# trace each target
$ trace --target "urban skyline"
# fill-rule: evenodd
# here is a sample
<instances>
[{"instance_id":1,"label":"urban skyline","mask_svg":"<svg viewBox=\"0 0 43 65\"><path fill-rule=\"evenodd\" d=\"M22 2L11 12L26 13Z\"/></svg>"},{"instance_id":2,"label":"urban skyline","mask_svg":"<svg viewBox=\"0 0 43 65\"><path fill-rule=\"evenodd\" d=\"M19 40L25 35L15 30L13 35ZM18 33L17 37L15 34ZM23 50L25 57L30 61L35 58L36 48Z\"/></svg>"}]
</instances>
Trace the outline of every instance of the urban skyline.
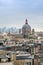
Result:
<instances>
[{"instance_id":1,"label":"urban skyline","mask_svg":"<svg viewBox=\"0 0 43 65\"><path fill-rule=\"evenodd\" d=\"M0 65L43 65L43 0L0 0Z\"/></svg>"}]
</instances>

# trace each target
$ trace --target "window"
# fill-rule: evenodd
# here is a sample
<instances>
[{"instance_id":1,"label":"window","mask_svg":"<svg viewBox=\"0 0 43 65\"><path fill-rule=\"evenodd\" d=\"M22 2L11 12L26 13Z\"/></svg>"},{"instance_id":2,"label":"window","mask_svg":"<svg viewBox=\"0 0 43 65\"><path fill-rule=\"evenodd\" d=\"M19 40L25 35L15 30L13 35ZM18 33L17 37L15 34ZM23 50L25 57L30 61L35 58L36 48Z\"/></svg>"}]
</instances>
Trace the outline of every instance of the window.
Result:
<instances>
[{"instance_id":1,"label":"window","mask_svg":"<svg viewBox=\"0 0 43 65\"><path fill-rule=\"evenodd\" d=\"M31 65L31 62L26 62L25 65Z\"/></svg>"}]
</instances>

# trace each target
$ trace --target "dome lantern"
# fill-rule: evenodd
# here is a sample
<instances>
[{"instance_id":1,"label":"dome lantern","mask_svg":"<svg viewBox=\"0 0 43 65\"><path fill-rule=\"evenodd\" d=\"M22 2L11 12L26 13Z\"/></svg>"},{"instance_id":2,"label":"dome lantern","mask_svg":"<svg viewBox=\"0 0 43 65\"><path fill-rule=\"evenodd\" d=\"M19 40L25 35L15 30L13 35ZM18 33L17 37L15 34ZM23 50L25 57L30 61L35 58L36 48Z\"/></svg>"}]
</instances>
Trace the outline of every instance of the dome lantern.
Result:
<instances>
[{"instance_id":1,"label":"dome lantern","mask_svg":"<svg viewBox=\"0 0 43 65\"><path fill-rule=\"evenodd\" d=\"M28 24L28 21L27 18L25 24Z\"/></svg>"}]
</instances>

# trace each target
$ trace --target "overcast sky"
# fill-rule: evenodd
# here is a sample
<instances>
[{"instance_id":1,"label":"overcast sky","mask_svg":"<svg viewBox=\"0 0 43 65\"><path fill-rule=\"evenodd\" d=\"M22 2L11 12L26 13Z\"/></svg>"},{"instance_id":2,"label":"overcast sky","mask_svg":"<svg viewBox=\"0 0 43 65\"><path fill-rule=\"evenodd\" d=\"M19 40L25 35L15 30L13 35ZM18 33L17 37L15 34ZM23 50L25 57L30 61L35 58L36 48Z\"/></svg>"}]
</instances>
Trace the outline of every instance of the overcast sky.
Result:
<instances>
[{"instance_id":1,"label":"overcast sky","mask_svg":"<svg viewBox=\"0 0 43 65\"><path fill-rule=\"evenodd\" d=\"M35 28L36 31L41 31L42 30L43 32L43 0L0 0L0 27L6 26L7 27L16 27L21 28L24 23L25 23L25 20L27 17L28 21L28 22L31 27L31 28Z\"/></svg>"}]
</instances>

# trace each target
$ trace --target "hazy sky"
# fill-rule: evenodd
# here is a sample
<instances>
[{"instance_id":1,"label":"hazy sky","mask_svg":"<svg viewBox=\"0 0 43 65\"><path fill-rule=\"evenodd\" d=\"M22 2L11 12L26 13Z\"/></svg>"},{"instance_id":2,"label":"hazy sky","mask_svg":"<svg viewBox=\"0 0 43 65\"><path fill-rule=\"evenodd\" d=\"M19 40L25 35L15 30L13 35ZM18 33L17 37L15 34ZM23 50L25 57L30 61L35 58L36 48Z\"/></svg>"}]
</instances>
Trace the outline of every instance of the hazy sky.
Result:
<instances>
[{"instance_id":1,"label":"hazy sky","mask_svg":"<svg viewBox=\"0 0 43 65\"><path fill-rule=\"evenodd\" d=\"M41 30L43 31L43 0L0 0L0 27L6 26L7 27L13 27L11 26L16 27L20 27L18 28L22 27L22 26L25 22L26 17L28 20L29 25L30 23L31 28L35 28L36 31Z\"/></svg>"}]
</instances>

